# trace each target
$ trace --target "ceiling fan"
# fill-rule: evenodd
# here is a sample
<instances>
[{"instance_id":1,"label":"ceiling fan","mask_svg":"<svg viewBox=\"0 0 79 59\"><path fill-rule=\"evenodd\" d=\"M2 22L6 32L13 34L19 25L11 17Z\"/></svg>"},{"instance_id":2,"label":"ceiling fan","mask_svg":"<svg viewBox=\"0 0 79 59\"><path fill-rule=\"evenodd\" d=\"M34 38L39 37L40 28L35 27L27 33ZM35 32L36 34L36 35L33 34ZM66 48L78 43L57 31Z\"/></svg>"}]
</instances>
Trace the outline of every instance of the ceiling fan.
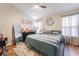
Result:
<instances>
[{"instance_id":1,"label":"ceiling fan","mask_svg":"<svg viewBox=\"0 0 79 59\"><path fill-rule=\"evenodd\" d=\"M34 4L34 8L43 8L43 9L47 8L47 6L39 3L35 3L37 4Z\"/></svg>"}]
</instances>

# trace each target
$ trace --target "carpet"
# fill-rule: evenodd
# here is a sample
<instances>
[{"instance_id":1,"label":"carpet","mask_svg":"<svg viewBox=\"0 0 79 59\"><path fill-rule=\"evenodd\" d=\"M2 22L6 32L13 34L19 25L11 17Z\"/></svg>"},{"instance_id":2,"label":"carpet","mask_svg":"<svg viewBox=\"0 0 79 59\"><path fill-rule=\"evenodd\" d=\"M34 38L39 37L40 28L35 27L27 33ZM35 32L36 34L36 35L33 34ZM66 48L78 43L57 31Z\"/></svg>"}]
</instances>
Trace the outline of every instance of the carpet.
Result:
<instances>
[{"instance_id":1,"label":"carpet","mask_svg":"<svg viewBox=\"0 0 79 59\"><path fill-rule=\"evenodd\" d=\"M29 48L25 45L26 44L21 42L15 45L17 46L14 48L13 49L14 55L19 56L39 56L40 54L40 53Z\"/></svg>"}]
</instances>

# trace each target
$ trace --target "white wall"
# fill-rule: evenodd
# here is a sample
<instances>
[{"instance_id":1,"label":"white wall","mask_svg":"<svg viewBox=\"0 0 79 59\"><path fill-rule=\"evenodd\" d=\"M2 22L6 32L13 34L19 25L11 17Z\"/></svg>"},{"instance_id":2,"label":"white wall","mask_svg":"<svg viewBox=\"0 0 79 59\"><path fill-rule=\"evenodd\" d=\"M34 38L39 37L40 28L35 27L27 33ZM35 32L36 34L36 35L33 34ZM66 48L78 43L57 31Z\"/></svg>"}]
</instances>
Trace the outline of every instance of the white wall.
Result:
<instances>
[{"instance_id":1,"label":"white wall","mask_svg":"<svg viewBox=\"0 0 79 59\"><path fill-rule=\"evenodd\" d=\"M61 18L58 16L54 16L51 18L54 18L54 24L50 26L49 27L46 23L46 20L48 17L43 18L43 28L45 28L47 30L61 30ZM50 16L49 15L49 17L50 17Z\"/></svg>"},{"instance_id":2,"label":"white wall","mask_svg":"<svg viewBox=\"0 0 79 59\"><path fill-rule=\"evenodd\" d=\"M43 24L43 28L45 28L47 30L61 30L62 28L61 24L62 24L61 18L63 17L61 16L65 16L70 14L79 13L79 9L75 9L77 10L73 10L65 12L64 12L51 16L44 17L42 18ZM53 17L54 19L54 24L50 26L49 27L46 23L46 19L49 17Z\"/></svg>"},{"instance_id":3,"label":"white wall","mask_svg":"<svg viewBox=\"0 0 79 59\"><path fill-rule=\"evenodd\" d=\"M25 14L20 11L14 7L8 4L0 4L0 32L2 32L6 34L5 36L9 37L8 38L8 43L11 44L12 42L12 25L16 23L17 23L21 24L21 20L24 16L25 18Z\"/></svg>"}]
</instances>

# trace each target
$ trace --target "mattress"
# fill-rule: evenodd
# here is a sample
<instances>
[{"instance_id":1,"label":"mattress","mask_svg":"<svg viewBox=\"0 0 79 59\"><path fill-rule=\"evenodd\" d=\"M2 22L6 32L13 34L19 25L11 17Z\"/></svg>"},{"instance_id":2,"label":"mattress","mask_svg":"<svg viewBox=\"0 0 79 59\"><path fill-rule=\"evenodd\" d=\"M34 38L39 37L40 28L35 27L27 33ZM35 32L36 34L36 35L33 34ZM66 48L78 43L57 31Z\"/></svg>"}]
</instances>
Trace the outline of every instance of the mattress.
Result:
<instances>
[{"instance_id":1,"label":"mattress","mask_svg":"<svg viewBox=\"0 0 79 59\"><path fill-rule=\"evenodd\" d=\"M62 39L61 35L57 35L45 34L34 34L32 35L28 35L27 38L31 38L37 40L50 44L55 46L58 47L58 45Z\"/></svg>"}]
</instances>

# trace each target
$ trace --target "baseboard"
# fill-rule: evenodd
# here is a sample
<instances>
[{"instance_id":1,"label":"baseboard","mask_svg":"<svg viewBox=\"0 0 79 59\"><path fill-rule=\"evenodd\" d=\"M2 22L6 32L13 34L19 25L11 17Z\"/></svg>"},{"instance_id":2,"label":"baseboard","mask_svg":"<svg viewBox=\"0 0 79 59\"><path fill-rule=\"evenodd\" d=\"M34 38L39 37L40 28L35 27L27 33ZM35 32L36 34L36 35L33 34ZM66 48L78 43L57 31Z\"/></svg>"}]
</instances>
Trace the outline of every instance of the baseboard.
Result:
<instances>
[{"instance_id":1,"label":"baseboard","mask_svg":"<svg viewBox=\"0 0 79 59\"><path fill-rule=\"evenodd\" d=\"M8 43L8 44L5 45L7 46L12 45L12 43Z\"/></svg>"}]
</instances>

